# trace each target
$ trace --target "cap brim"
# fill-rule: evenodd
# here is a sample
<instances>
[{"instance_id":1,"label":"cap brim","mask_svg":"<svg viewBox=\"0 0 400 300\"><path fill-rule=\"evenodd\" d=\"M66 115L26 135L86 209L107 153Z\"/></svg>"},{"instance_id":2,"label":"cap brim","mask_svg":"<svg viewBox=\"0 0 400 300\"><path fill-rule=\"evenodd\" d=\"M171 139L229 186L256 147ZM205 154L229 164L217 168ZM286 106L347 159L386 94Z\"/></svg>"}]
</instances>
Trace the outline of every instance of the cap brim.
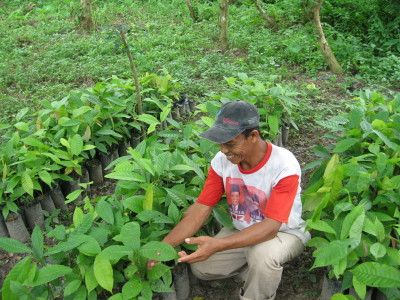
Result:
<instances>
[{"instance_id":1,"label":"cap brim","mask_svg":"<svg viewBox=\"0 0 400 300\"><path fill-rule=\"evenodd\" d=\"M222 144L227 142L233 139L243 132L243 129L239 129L239 128L232 130L227 130L226 128L222 128L215 126L214 126L201 133L200 136L206 139L218 144Z\"/></svg>"}]
</instances>

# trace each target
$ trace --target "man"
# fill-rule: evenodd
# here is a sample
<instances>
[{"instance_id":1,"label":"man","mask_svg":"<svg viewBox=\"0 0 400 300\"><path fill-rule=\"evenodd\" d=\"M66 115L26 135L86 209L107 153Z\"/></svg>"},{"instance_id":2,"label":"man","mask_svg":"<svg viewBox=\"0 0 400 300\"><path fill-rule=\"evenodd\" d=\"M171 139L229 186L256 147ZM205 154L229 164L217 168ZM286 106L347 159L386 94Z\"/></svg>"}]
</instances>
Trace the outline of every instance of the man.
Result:
<instances>
[{"instance_id":1,"label":"man","mask_svg":"<svg viewBox=\"0 0 400 300\"><path fill-rule=\"evenodd\" d=\"M221 151L213 158L204 189L195 203L189 207L182 220L163 240L175 247L183 242L198 245L198 249L190 254L180 250L178 262L190 263L193 274L203 280L214 280L240 275L245 282L239 295L240 299L250 299L255 300L274 299L282 274L282 264L297 256L303 251L305 242L310 238L309 233L304 232L305 222L301 219L302 209L300 194L300 167L294 156L288 151L263 140L258 129L260 116L256 107L246 101L236 100L225 104L218 112L215 123L212 127L201 134L202 137L219 144ZM249 218L245 221L233 219L234 229L224 228L214 237L203 236L199 237L192 237L202 226L225 191L232 190L233 184L240 184L247 197L257 195L258 208L263 214L262 218ZM150 260L147 267L152 268L156 262Z\"/></svg>"},{"instance_id":2,"label":"man","mask_svg":"<svg viewBox=\"0 0 400 300\"><path fill-rule=\"evenodd\" d=\"M240 187L236 184L232 184L231 186L230 193L230 197L228 197L228 201L232 203L229 205L230 209L231 216L233 219L240 220L244 218L246 211L246 207L241 204L240 203Z\"/></svg>"}]
</instances>

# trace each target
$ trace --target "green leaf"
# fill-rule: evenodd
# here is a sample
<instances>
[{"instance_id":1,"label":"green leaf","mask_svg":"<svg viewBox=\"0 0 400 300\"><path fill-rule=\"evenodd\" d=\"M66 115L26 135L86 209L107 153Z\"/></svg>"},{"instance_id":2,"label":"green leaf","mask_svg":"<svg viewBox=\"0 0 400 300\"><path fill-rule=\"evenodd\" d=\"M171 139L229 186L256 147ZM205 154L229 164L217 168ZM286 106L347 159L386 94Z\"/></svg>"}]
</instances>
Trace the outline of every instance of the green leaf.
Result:
<instances>
[{"instance_id":1,"label":"green leaf","mask_svg":"<svg viewBox=\"0 0 400 300\"><path fill-rule=\"evenodd\" d=\"M213 212L216 219L223 227L232 228L233 228L232 219L230 215L223 206L220 205L213 208Z\"/></svg>"},{"instance_id":2,"label":"green leaf","mask_svg":"<svg viewBox=\"0 0 400 300\"><path fill-rule=\"evenodd\" d=\"M126 282L122 288L122 292L124 299L130 299L136 297L142 290L143 283L137 278L134 277L127 282Z\"/></svg>"},{"instance_id":3,"label":"green leaf","mask_svg":"<svg viewBox=\"0 0 400 300\"><path fill-rule=\"evenodd\" d=\"M279 120L277 116L273 115L269 115L267 118L269 127L273 137L279 132Z\"/></svg>"},{"instance_id":4,"label":"green leaf","mask_svg":"<svg viewBox=\"0 0 400 300\"><path fill-rule=\"evenodd\" d=\"M43 146L44 144L38 139L32 137L29 137L22 139L23 143L30 146L37 147L37 148Z\"/></svg>"},{"instance_id":5,"label":"green leaf","mask_svg":"<svg viewBox=\"0 0 400 300\"><path fill-rule=\"evenodd\" d=\"M31 249L21 242L11 238L4 237L0 237L0 248L1 248L8 252L13 253L31 253L33 252L32 249Z\"/></svg>"},{"instance_id":6,"label":"green leaf","mask_svg":"<svg viewBox=\"0 0 400 300\"><path fill-rule=\"evenodd\" d=\"M383 244L379 243L374 243L376 244L371 245L370 250L371 254L377 259L385 256L386 254L386 248Z\"/></svg>"},{"instance_id":7,"label":"green leaf","mask_svg":"<svg viewBox=\"0 0 400 300\"><path fill-rule=\"evenodd\" d=\"M359 265L352 270L351 271L360 283L362 283L368 286L375 287L385 288L396 287L400 287L400 271L394 267L374 262L366 262Z\"/></svg>"},{"instance_id":8,"label":"green leaf","mask_svg":"<svg viewBox=\"0 0 400 300\"><path fill-rule=\"evenodd\" d=\"M100 286L107 290L107 291L112 292L113 284L114 284L113 271L112 266L109 260L102 258L101 254L100 254L96 256L94 263L94 274L96 279Z\"/></svg>"},{"instance_id":9,"label":"green leaf","mask_svg":"<svg viewBox=\"0 0 400 300\"><path fill-rule=\"evenodd\" d=\"M168 261L177 258L177 254L174 248L170 245L166 243L162 242L160 242L152 241L148 243L141 247L139 251L142 256L146 258L161 261Z\"/></svg>"},{"instance_id":10,"label":"green leaf","mask_svg":"<svg viewBox=\"0 0 400 300\"><path fill-rule=\"evenodd\" d=\"M100 245L98 243L95 238L94 238L90 236L86 236L84 235L85 242L84 242L77 247L80 252L88 256L93 256L100 253L101 251Z\"/></svg>"},{"instance_id":11,"label":"green leaf","mask_svg":"<svg viewBox=\"0 0 400 300\"><path fill-rule=\"evenodd\" d=\"M54 182L51 175L50 174L50 173L44 170L38 172L39 178L50 187L51 187L53 182Z\"/></svg>"},{"instance_id":12,"label":"green leaf","mask_svg":"<svg viewBox=\"0 0 400 300\"><path fill-rule=\"evenodd\" d=\"M138 115L138 120L142 122L146 123L150 125L155 124L160 124L160 123L154 116L147 114L143 114L139 116Z\"/></svg>"},{"instance_id":13,"label":"green leaf","mask_svg":"<svg viewBox=\"0 0 400 300\"><path fill-rule=\"evenodd\" d=\"M154 280L158 279L171 269L171 268L163 264L159 263L154 266L153 269L149 270L147 274L147 275L150 280Z\"/></svg>"},{"instance_id":14,"label":"green leaf","mask_svg":"<svg viewBox=\"0 0 400 300\"><path fill-rule=\"evenodd\" d=\"M83 192L83 190L79 189L80 190L76 190L67 195L67 197L65 198L69 199L64 202L67 204L68 204L79 198L79 197Z\"/></svg>"},{"instance_id":15,"label":"green leaf","mask_svg":"<svg viewBox=\"0 0 400 300\"><path fill-rule=\"evenodd\" d=\"M13 300L18 300L19 298L12 294L11 291L11 283L14 281L23 282L27 277L29 272L32 268L31 262L31 258L32 257L28 256L24 258L13 267L9 272L3 283L2 288L2 299Z\"/></svg>"},{"instance_id":16,"label":"green leaf","mask_svg":"<svg viewBox=\"0 0 400 300\"><path fill-rule=\"evenodd\" d=\"M72 269L66 266L60 265L51 265L43 267L36 272L36 275L32 283L29 283L29 286L35 287L50 282L71 272L72 272Z\"/></svg>"},{"instance_id":17,"label":"green leaf","mask_svg":"<svg viewBox=\"0 0 400 300\"><path fill-rule=\"evenodd\" d=\"M93 290L98 286L98 283L95 277L94 271L94 267L92 264L87 270L85 274L85 283L88 293L89 293Z\"/></svg>"},{"instance_id":18,"label":"green leaf","mask_svg":"<svg viewBox=\"0 0 400 300\"><path fill-rule=\"evenodd\" d=\"M356 239L360 240L365 217L365 211L364 206L360 205L351 210L351 211L344 219L342 226L342 229L340 237L342 240L348 237L349 236Z\"/></svg>"},{"instance_id":19,"label":"green leaf","mask_svg":"<svg viewBox=\"0 0 400 300\"><path fill-rule=\"evenodd\" d=\"M309 219L307 221L307 226L311 228L319 231L324 232L335 234L336 234L336 232L334 228L332 228L328 223L324 222L326 221L318 220L313 221Z\"/></svg>"},{"instance_id":20,"label":"green leaf","mask_svg":"<svg viewBox=\"0 0 400 300\"><path fill-rule=\"evenodd\" d=\"M365 299L366 293L366 285L358 281L356 275L355 277L354 275L352 280L354 288L358 295L361 299Z\"/></svg>"},{"instance_id":21,"label":"green leaf","mask_svg":"<svg viewBox=\"0 0 400 300\"><path fill-rule=\"evenodd\" d=\"M27 172L26 171L22 173L21 178L21 183L23 188L25 192L32 196L33 196L33 189L34 187L33 182L31 178Z\"/></svg>"},{"instance_id":22,"label":"green leaf","mask_svg":"<svg viewBox=\"0 0 400 300\"><path fill-rule=\"evenodd\" d=\"M123 227L122 226L120 236L123 244L133 250L139 249L140 245L140 225L136 222L131 222L124 224Z\"/></svg>"},{"instance_id":23,"label":"green leaf","mask_svg":"<svg viewBox=\"0 0 400 300\"><path fill-rule=\"evenodd\" d=\"M70 149L72 154L76 156L80 155L83 150L83 141L82 137L78 134L77 134L73 136L70 142L71 149L70 147Z\"/></svg>"},{"instance_id":24,"label":"green leaf","mask_svg":"<svg viewBox=\"0 0 400 300\"><path fill-rule=\"evenodd\" d=\"M130 247L118 245L113 245L106 248L102 251L100 255L102 259L109 260L120 260L122 257L127 256L133 253L133 249L130 248Z\"/></svg>"},{"instance_id":25,"label":"green leaf","mask_svg":"<svg viewBox=\"0 0 400 300\"><path fill-rule=\"evenodd\" d=\"M154 194L153 190L153 186L151 183L147 188L146 190L145 197L143 205L143 209L146 210L152 210L153 206Z\"/></svg>"},{"instance_id":26,"label":"green leaf","mask_svg":"<svg viewBox=\"0 0 400 300\"><path fill-rule=\"evenodd\" d=\"M113 172L104 176L107 178L109 178L113 179L130 181L139 182L146 182L145 178L142 176L136 173L130 172Z\"/></svg>"},{"instance_id":27,"label":"green leaf","mask_svg":"<svg viewBox=\"0 0 400 300\"><path fill-rule=\"evenodd\" d=\"M342 140L338 142L333 150L334 153L342 153L350 148L359 141L359 139L353 138L349 138Z\"/></svg>"},{"instance_id":28,"label":"green leaf","mask_svg":"<svg viewBox=\"0 0 400 300\"><path fill-rule=\"evenodd\" d=\"M114 225L114 215L113 210L111 205L103 199L101 199L96 205L96 211L101 218L108 223L112 225L113 223Z\"/></svg>"},{"instance_id":29,"label":"green leaf","mask_svg":"<svg viewBox=\"0 0 400 300\"><path fill-rule=\"evenodd\" d=\"M23 299L27 299L31 298L32 300L32 295L29 289L17 281L12 281L10 285L10 289L13 294Z\"/></svg>"},{"instance_id":30,"label":"green leaf","mask_svg":"<svg viewBox=\"0 0 400 300\"><path fill-rule=\"evenodd\" d=\"M35 226L35 227L33 230L31 238L33 250L33 253L36 259L40 261L43 257L43 253L44 239L43 234L39 226Z\"/></svg>"},{"instance_id":31,"label":"green leaf","mask_svg":"<svg viewBox=\"0 0 400 300\"><path fill-rule=\"evenodd\" d=\"M330 244L323 245L314 251L313 255L315 258L314 264L311 269L318 267L329 266L337 264L342 260L347 257L347 255L359 245L359 241L352 239L345 240L335 240L329 243Z\"/></svg>"},{"instance_id":32,"label":"green leaf","mask_svg":"<svg viewBox=\"0 0 400 300\"><path fill-rule=\"evenodd\" d=\"M31 129L29 129L29 124L24 122L19 122L14 125L17 129L21 131L27 132Z\"/></svg>"},{"instance_id":33,"label":"green leaf","mask_svg":"<svg viewBox=\"0 0 400 300\"><path fill-rule=\"evenodd\" d=\"M357 300L354 296L350 295L345 295L337 293L338 294L334 294L330 299L331 300Z\"/></svg>"},{"instance_id":34,"label":"green leaf","mask_svg":"<svg viewBox=\"0 0 400 300\"><path fill-rule=\"evenodd\" d=\"M78 290L81 285L81 280L77 279L68 283L66 287L65 288L64 293L64 297L66 297L72 294Z\"/></svg>"}]
</instances>

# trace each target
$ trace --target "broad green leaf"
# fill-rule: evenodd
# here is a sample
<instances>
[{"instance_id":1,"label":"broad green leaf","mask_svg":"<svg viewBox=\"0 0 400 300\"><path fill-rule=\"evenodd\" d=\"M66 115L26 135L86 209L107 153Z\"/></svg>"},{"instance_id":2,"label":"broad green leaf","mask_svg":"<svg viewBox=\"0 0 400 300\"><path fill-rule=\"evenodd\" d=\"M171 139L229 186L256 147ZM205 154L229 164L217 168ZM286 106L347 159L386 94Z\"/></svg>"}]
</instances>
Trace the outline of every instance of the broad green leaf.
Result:
<instances>
[{"instance_id":1,"label":"broad green leaf","mask_svg":"<svg viewBox=\"0 0 400 300\"><path fill-rule=\"evenodd\" d=\"M60 141L60 143L68 149L70 149L70 144L65 138L61 138Z\"/></svg>"},{"instance_id":2,"label":"broad green leaf","mask_svg":"<svg viewBox=\"0 0 400 300\"><path fill-rule=\"evenodd\" d=\"M375 287L385 288L396 287L400 287L400 271L394 267L374 262L364 262L356 267L351 271L360 283L362 283L368 286Z\"/></svg>"},{"instance_id":3,"label":"broad green leaf","mask_svg":"<svg viewBox=\"0 0 400 300\"><path fill-rule=\"evenodd\" d=\"M113 223L114 225L114 213L112 207L108 202L103 199L101 199L96 205L96 211L101 218L108 223L112 225Z\"/></svg>"},{"instance_id":4,"label":"broad green leaf","mask_svg":"<svg viewBox=\"0 0 400 300\"><path fill-rule=\"evenodd\" d=\"M307 221L307 226L313 229L320 231L329 233L336 234L336 232L334 228L332 228L328 223L324 222L326 221L318 220L313 221L309 219Z\"/></svg>"},{"instance_id":5,"label":"broad green leaf","mask_svg":"<svg viewBox=\"0 0 400 300\"><path fill-rule=\"evenodd\" d=\"M153 206L154 195L153 186L151 183L147 188L146 190L145 197L143 205L143 209L146 210L152 210Z\"/></svg>"},{"instance_id":6,"label":"broad green leaf","mask_svg":"<svg viewBox=\"0 0 400 300\"><path fill-rule=\"evenodd\" d=\"M209 117L201 117L202 122L209 127L213 126L214 122L214 119Z\"/></svg>"},{"instance_id":7,"label":"broad green leaf","mask_svg":"<svg viewBox=\"0 0 400 300\"><path fill-rule=\"evenodd\" d=\"M19 298L12 294L11 291L11 282L15 281L22 282L27 278L28 274L31 269L31 258L32 257L28 256L24 258L13 267L9 272L3 283L2 288L2 299L13 300L18 300Z\"/></svg>"},{"instance_id":8,"label":"broad green leaf","mask_svg":"<svg viewBox=\"0 0 400 300\"><path fill-rule=\"evenodd\" d=\"M124 300L122 293L119 293L115 294L108 298L108 300Z\"/></svg>"},{"instance_id":9,"label":"broad green leaf","mask_svg":"<svg viewBox=\"0 0 400 300\"><path fill-rule=\"evenodd\" d=\"M374 222L374 224L377 240L382 243L385 239L386 235L385 232L385 228L381 221L377 218L376 218Z\"/></svg>"},{"instance_id":10,"label":"broad green leaf","mask_svg":"<svg viewBox=\"0 0 400 300\"><path fill-rule=\"evenodd\" d=\"M144 222L147 222L151 221L155 223L163 223L170 224L174 222L169 217L158 211L154 210L143 210L143 211L137 214L136 218Z\"/></svg>"},{"instance_id":11,"label":"broad green leaf","mask_svg":"<svg viewBox=\"0 0 400 300\"><path fill-rule=\"evenodd\" d=\"M93 256L100 253L101 251L100 245L98 243L95 238L94 238L90 236L84 236L86 241L81 244L77 247L80 252L88 256Z\"/></svg>"},{"instance_id":12,"label":"broad green leaf","mask_svg":"<svg viewBox=\"0 0 400 300\"><path fill-rule=\"evenodd\" d=\"M87 240L86 239L83 235L74 235L76 236L71 236L70 239L64 242L61 242L55 246L46 251L45 255L51 255L59 253L68 251L76 248Z\"/></svg>"},{"instance_id":13,"label":"broad green leaf","mask_svg":"<svg viewBox=\"0 0 400 300\"><path fill-rule=\"evenodd\" d=\"M64 297L66 297L72 294L78 290L81 285L81 280L77 279L68 283L66 287L65 288L64 293Z\"/></svg>"},{"instance_id":14,"label":"broad green leaf","mask_svg":"<svg viewBox=\"0 0 400 300\"><path fill-rule=\"evenodd\" d=\"M180 164L178 164L173 166L169 169L171 170L184 171L192 171L194 170L193 167L192 167L188 165Z\"/></svg>"},{"instance_id":15,"label":"broad green leaf","mask_svg":"<svg viewBox=\"0 0 400 300\"><path fill-rule=\"evenodd\" d=\"M174 248L170 245L166 243L160 242L152 241L148 243L141 247L139 251L142 256L146 258L161 261L168 261L177 258L177 254Z\"/></svg>"},{"instance_id":16,"label":"broad green leaf","mask_svg":"<svg viewBox=\"0 0 400 300\"><path fill-rule=\"evenodd\" d=\"M169 105L165 107L160 114L160 121L163 122L166 118L170 112L171 110L171 106Z\"/></svg>"},{"instance_id":17,"label":"broad green leaf","mask_svg":"<svg viewBox=\"0 0 400 300\"><path fill-rule=\"evenodd\" d=\"M83 222L84 218L84 213L81 207L76 207L74 211L73 218L73 224L75 227L75 228L77 227Z\"/></svg>"},{"instance_id":18,"label":"broad green leaf","mask_svg":"<svg viewBox=\"0 0 400 300\"><path fill-rule=\"evenodd\" d=\"M23 139L22 138L23 143L30 146L36 147L40 147L44 145L40 140L32 137L28 137Z\"/></svg>"},{"instance_id":19,"label":"broad green leaf","mask_svg":"<svg viewBox=\"0 0 400 300\"><path fill-rule=\"evenodd\" d=\"M370 250L371 254L377 259L385 256L386 254L386 248L383 244L379 243L374 243L376 244L371 245Z\"/></svg>"},{"instance_id":20,"label":"broad green leaf","mask_svg":"<svg viewBox=\"0 0 400 300\"><path fill-rule=\"evenodd\" d=\"M140 246L140 225L136 222L131 222L127 223L122 226L119 240L127 247L132 250L137 250Z\"/></svg>"},{"instance_id":21,"label":"broad green leaf","mask_svg":"<svg viewBox=\"0 0 400 300\"><path fill-rule=\"evenodd\" d=\"M341 235L340 234L340 239L342 240L348 237L354 238L360 240L365 217L365 213L364 206L360 205L352 209L349 214L347 214L343 221Z\"/></svg>"},{"instance_id":22,"label":"broad green leaf","mask_svg":"<svg viewBox=\"0 0 400 300\"><path fill-rule=\"evenodd\" d=\"M171 268L163 264L159 263L154 266L153 269L149 270L147 274L147 275L150 280L154 280L158 279L171 269Z\"/></svg>"},{"instance_id":23,"label":"broad green leaf","mask_svg":"<svg viewBox=\"0 0 400 300\"><path fill-rule=\"evenodd\" d=\"M279 131L279 121L277 117L278 116L273 115L269 115L267 118L270 129L272 136L275 136Z\"/></svg>"},{"instance_id":24,"label":"broad green leaf","mask_svg":"<svg viewBox=\"0 0 400 300\"><path fill-rule=\"evenodd\" d=\"M28 123L24 122L19 122L14 125L17 129L21 131L28 132L30 130L29 125Z\"/></svg>"},{"instance_id":25,"label":"broad green leaf","mask_svg":"<svg viewBox=\"0 0 400 300\"><path fill-rule=\"evenodd\" d=\"M342 153L349 149L350 148L358 142L359 142L359 139L353 138L349 138L342 140L338 142L333 150L334 153Z\"/></svg>"},{"instance_id":26,"label":"broad green leaf","mask_svg":"<svg viewBox=\"0 0 400 300\"><path fill-rule=\"evenodd\" d=\"M350 295L346 295L337 293L338 294L334 294L330 299L331 300L357 300L354 296Z\"/></svg>"},{"instance_id":27,"label":"broad green leaf","mask_svg":"<svg viewBox=\"0 0 400 300\"><path fill-rule=\"evenodd\" d=\"M79 198L79 197L83 192L83 190L81 189L77 190L76 190L72 192L66 196L67 200L64 202L67 204L68 204Z\"/></svg>"},{"instance_id":28,"label":"broad green leaf","mask_svg":"<svg viewBox=\"0 0 400 300\"><path fill-rule=\"evenodd\" d=\"M33 252L32 249L31 249L21 242L11 238L4 237L0 237L0 248L1 248L8 252L15 253L31 253Z\"/></svg>"},{"instance_id":29,"label":"broad green leaf","mask_svg":"<svg viewBox=\"0 0 400 300\"><path fill-rule=\"evenodd\" d=\"M106 248L102 251L100 255L102 259L111 260L120 260L122 257L127 256L133 253L133 249L130 248L130 247L119 245L113 245Z\"/></svg>"},{"instance_id":30,"label":"broad green leaf","mask_svg":"<svg viewBox=\"0 0 400 300\"><path fill-rule=\"evenodd\" d=\"M139 116L138 115L138 120L142 122L147 123L149 125L156 124L160 124L160 123L154 116L147 114L143 114Z\"/></svg>"},{"instance_id":31,"label":"broad green leaf","mask_svg":"<svg viewBox=\"0 0 400 300\"><path fill-rule=\"evenodd\" d=\"M366 293L366 285L358 281L357 277L355 276L353 276L352 282L355 290L360 298L363 299L365 299Z\"/></svg>"},{"instance_id":32,"label":"broad green leaf","mask_svg":"<svg viewBox=\"0 0 400 300\"><path fill-rule=\"evenodd\" d=\"M143 284L142 283L138 278L135 277L126 282L122 288L122 292L124 299L130 299L136 297L141 292Z\"/></svg>"},{"instance_id":33,"label":"broad green leaf","mask_svg":"<svg viewBox=\"0 0 400 300\"><path fill-rule=\"evenodd\" d=\"M60 265L49 265L39 269L36 273L36 275L32 283L29 283L29 286L35 287L52 281L69 273L72 272L72 269L66 266Z\"/></svg>"},{"instance_id":34,"label":"broad green leaf","mask_svg":"<svg viewBox=\"0 0 400 300\"><path fill-rule=\"evenodd\" d=\"M94 290L98 285L98 283L95 277L94 271L94 267L92 264L87 270L85 274L85 284L89 294L92 290Z\"/></svg>"},{"instance_id":35,"label":"broad green leaf","mask_svg":"<svg viewBox=\"0 0 400 300\"><path fill-rule=\"evenodd\" d=\"M33 250L33 253L36 259L40 261L43 257L43 253L44 249L43 248L44 244L44 240L43 233L40 228L39 226L35 226L32 233L31 238Z\"/></svg>"},{"instance_id":36,"label":"broad green leaf","mask_svg":"<svg viewBox=\"0 0 400 300\"><path fill-rule=\"evenodd\" d=\"M78 134L77 134L73 136L70 143L70 149L72 154L76 156L80 155L83 150L83 138Z\"/></svg>"},{"instance_id":37,"label":"broad green leaf","mask_svg":"<svg viewBox=\"0 0 400 300\"><path fill-rule=\"evenodd\" d=\"M232 219L230 215L226 210L224 207L219 205L213 208L213 212L216 219L223 227L232 228L233 228Z\"/></svg>"},{"instance_id":38,"label":"broad green leaf","mask_svg":"<svg viewBox=\"0 0 400 300\"><path fill-rule=\"evenodd\" d=\"M54 181L53 181L52 177L49 172L48 172L44 170L38 172L39 178L50 187Z\"/></svg>"},{"instance_id":39,"label":"broad green leaf","mask_svg":"<svg viewBox=\"0 0 400 300\"><path fill-rule=\"evenodd\" d=\"M175 204L171 202L168 208L168 217L172 219L175 225L176 224L178 223L180 219L180 215L179 210Z\"/></svg>"},{"instance_id":40,"label":"broad green leaf","mask_svg":"<svg viewBox=\"0 0 400 300\"><path fill-rule=\"evenodd\" d=\"M94 274L96 279L100 286L107 290L107 291L112 292L113 284L114 284L113 271L112 266L109 260L101 258L101 254L96 256L94 263Z\"/></svg>"},{"instance_id":41,"label":"broad green leaf","mask_svg":"<svg viewBox=\"0 0 400 300\"><path fill-rule=\"evenodd\" d=\"M348 239L346 240L335 240L326 245L320 247L314 251L313 255L315 258L314 264L311 269L318 267L328 266L336 264L343 259L347 257L347 255L359 245L359 241L352 239Z\"/></svg>"},{"instance_id":42,"label":"broad green leaf","mask_svg":"<svg viewBox=\"0 0 400 300\"><path fill-rule=\"evenodd\" d=\"M10 285L10 289L13 294L23 299L27 299L31 298L32 300L32 295L29 289L17 281L12 281Z\"/></svg>"},{"instance_id":43,"label":"broad green leaf","mask_svg":"<svg viewBox=\"0 0 400 300\"><path fill-rule=\"evenodd\" d=\"M32 196L33 196L33 189L34 187L32 179L26 171L22 173L21 178L21 183L23 188L25 192Z\"/></svg>"},{"instance_id":44,"label":"broad green leaf","mask_svg":"<svg viewBox=\"0 0 400 300\"><path fill-rule=\"evenodd\" d=\"M130 172L115 172L105 175L106 178L110 178L113 179L130 181L139 182L146 182L146 179L142 176L136 173Z\"/></svg>"}]
</instances>

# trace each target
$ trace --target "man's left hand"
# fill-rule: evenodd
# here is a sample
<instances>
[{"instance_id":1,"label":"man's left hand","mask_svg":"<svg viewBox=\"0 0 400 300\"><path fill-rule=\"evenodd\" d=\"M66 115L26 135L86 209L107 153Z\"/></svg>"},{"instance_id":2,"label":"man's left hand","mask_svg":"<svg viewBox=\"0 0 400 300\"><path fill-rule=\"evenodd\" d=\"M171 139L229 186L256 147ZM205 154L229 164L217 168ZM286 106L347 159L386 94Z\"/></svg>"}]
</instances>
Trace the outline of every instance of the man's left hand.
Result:
<instances>
[{"instance_id":1,"label":"man's left hand","mask_svg":"<svg viewBox=\"0 0 400 300\"><path fill-rule=\"evenodd\" d=\"M215 253L220 251L220 240L218 239L206 236L202 236L200 237L185 238L185 242L188 244L198 244L198 249L194 253L188 254L184 251L178 252L179 257L178 262L194 263L205 260Z\"/></svg>"}]
</instances>

